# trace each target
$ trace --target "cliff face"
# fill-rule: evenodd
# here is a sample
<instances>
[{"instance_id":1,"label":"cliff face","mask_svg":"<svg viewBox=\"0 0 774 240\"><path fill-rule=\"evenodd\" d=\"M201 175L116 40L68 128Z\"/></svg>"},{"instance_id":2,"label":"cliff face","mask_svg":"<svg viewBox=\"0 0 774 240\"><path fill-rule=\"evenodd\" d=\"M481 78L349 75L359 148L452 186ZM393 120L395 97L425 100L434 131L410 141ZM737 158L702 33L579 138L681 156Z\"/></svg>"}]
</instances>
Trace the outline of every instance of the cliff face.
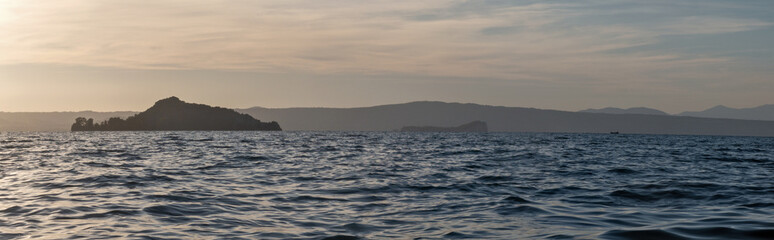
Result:
<instances>
[{"instance_id":1,"label":"cliff face","mask_svg":"<svg viewBox=\"0 0 774 240\"><path fill-rule=\"evenodd\" d=\"M413 126L404 127L400 130L403 132L487 132L488 128L486 123L482 121L474 121L472 122L455 127L441 127L423 126L421 127Z\"/></svg>"},{"instance_id":2,"label":"cliff face","mask_svg":"<svg viewBox=\"0 0 774 240\"><path fill-rule=\"evenodd\" d=\"M93 123L93 119L77 118L70 131L157 131L194 130L206 131L210 130L229 131L280 131L281 129L277 122L262 122L246 114L241 114L229 109L199 104L186 103L175 97L172 97L158 101L148 110L127 118L126 120L115 117L101 123Z\"/></svg>"}]
</instances>

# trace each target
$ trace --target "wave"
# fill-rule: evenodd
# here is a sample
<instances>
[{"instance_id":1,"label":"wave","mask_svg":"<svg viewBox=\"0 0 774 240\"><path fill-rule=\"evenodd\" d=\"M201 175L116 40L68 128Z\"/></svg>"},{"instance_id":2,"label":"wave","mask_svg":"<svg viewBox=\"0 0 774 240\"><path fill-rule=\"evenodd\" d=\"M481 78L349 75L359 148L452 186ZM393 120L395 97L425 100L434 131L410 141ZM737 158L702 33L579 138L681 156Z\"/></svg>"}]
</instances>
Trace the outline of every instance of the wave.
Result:
<instances>
[{"instance_id":1,"label":"wave","mask_svg":"<svg viewBox=\"0 0 774 240\"><path fill-rule=\"evenodd\" d=\"M760 138L576 134L502 133L480 134L437 134L306 132L255 133L231 132L123 132L105 134L19 133L0 140L0 239L49 238L231 239L382 239L391 238L442 239L446 238L495 239L766 239L774 228L774 184L770 181L774 166L774 138Z\"/></svg>"}]
</instances>

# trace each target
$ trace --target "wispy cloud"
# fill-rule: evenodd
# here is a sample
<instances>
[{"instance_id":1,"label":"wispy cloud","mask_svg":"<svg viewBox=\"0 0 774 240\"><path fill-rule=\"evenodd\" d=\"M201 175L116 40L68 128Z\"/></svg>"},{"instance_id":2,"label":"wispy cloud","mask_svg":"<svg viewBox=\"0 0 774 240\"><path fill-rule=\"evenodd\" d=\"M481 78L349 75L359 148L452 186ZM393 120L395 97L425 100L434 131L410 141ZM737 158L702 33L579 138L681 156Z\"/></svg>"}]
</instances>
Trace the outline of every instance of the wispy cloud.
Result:
<instances>
[{"instance_id":1,"label":"wispy cloud","mask_svg":"<svg viewBox=\"0 0 774 240\"><path fill-rule=\"evenodd\" d=\"M656 43L669 35L706 35L746 31L770 27L770 21L723 15L672 14L666 17L658 10L669 7L667 3L654 3L650 6L612 7L593 1L546 3L542 1L476 1L442 0L418 1L355 0L333 1L300 0L240 1L168 0L150 1L27 1L3 4L0 15L0 64L39 63L145 69L207 69L279 72L375 74L399 74L516 79L527 81L578 81L585 79L584 83L612 82L627 78L636 85L654 81L651 72L678 68L693 69L698 65L710 66L729 61L730 57L723 57L658 51L617 53L610 51ZM633 12L643 18L638 21L627 21L621 17Z\"/></svg>"}]
</instances>

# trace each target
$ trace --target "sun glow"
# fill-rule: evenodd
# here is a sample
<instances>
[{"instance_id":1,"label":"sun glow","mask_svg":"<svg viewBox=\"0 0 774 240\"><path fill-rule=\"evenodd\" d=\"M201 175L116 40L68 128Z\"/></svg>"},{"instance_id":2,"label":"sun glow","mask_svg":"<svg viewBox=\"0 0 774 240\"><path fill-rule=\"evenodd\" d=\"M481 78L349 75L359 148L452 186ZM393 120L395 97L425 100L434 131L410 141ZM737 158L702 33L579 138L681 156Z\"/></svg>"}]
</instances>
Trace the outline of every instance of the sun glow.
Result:
<instances>
[{"instance_id":1,"label":"sun glow","mask_svg":"<svg viewBox=\"0 0 774 240\"><path fill-rule=\"evenodd\" d=\"M15 4L19 1L5 0L0 0L0 27L7 22L9 22L13 17L13 11L12 9L16 6Z\"/></svg>"}]
</instances>

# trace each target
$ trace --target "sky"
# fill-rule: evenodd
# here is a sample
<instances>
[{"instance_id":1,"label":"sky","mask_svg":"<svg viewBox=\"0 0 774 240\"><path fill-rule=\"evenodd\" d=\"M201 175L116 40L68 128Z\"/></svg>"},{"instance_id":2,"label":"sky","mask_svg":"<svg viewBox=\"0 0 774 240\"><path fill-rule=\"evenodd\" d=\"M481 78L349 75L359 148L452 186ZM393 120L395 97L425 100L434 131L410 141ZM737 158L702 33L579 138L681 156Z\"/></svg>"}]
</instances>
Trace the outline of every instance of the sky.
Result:
<instances>
[{"instance_id":1,"label":"sky","mask_svg":"<svg viewBox=\"0 0 774 240\"><path fill-rule=\"evenodd\" d=\"M615 107L650 107L673 113L705 109L720 104L732 107L753 107L774 102L774 1L768 0L660 0L582 1L438 0L413 1L391 0L164 0L142 1L106 0L0 0L0 111L143 111L159 99L177 95L184 101L236 108L255 107L357 107L427 100L577 111L588 108Z\"/></svg>"}]
</instances>

